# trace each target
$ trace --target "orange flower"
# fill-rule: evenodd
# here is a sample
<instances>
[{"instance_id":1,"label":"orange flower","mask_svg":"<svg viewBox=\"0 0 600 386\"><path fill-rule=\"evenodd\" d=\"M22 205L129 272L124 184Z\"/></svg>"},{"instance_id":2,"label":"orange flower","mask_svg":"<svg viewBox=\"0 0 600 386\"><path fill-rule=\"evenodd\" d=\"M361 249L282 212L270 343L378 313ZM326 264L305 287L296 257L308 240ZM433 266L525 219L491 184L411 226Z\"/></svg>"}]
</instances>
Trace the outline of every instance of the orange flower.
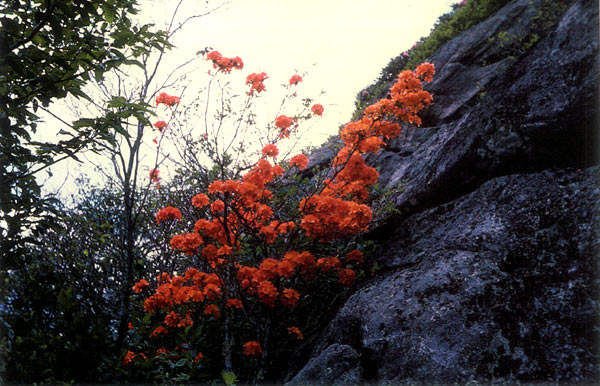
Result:
<instances>
[{"instance_id":1,"label":"orange flower","mask_svg":"<svg viewBox=\"0 0 600 386\"><path fill-rule=\"evenodd\" d=\"M179 322L181 318L178 314L173 311L170 312L170 313L166 315L164 322L168 327L176 327Z\"/></svg>"},{"instance_id":2,"label":"orange flower","mask_svg":"<svg viewBox=\"0 0 600 386\"><path fill-rule=\"evenodd\" d=\"M166 334L169 332L161 325L156 328L156 329L152 331L151 335L152 337L156 337L160 335L161 334Z\"/></svg>"},{"instance_id":3,"label":"orange flower","mask_svg":"<svg viewBox=\"0 0 600 386\"><path fill-rule=\"evenodd\" d=\"M135 357L136 356L134 352L128 350L122 362L122 365L126 365L131 362L132 362Z\"/></svg>"},{"instance_id":4,"label":"orange flower","mask_svg":"<svg viewBox=\"0 0 600 386\"><path fill-rule=\"evenodd\" d=\"M194 358L194 363L196 363L203 359L203 356L202 352L199 352Z\"/></svg>"},{"instance_id":5,"label":"orange flower","mask_svg":"<svg viewBox=\"0 0 600 386\"><path fill-rule=\"evenodd\" d=\"M298 154L290 159L290 163L289 161L290 166L297 166L300 170L304 170L307 166L309 161L307 157L303 154Z\"/></svg>"},{"instance_id":6,"label":"orange flower","mask_svg":"<svg viewBox=\"0 0 600 386\"><path fill-rule=\"evenodd\" d=\"M339 282L345 286L348 287L353 283L356 278L356 272L351 269L341 269L339 272Z\"/></svg>"},{"instance_id":7,"label":"orange flower","mask_svg":"<svg viewBox=\"0 0 600 386\"><path fill-rule=\"evenodd\" d=\"M268 280L264 280L259 283L257 290L257 295L260 300L267 305L272 308L278 296L277 288Z\"/></svg>"},{"instance_id":8,"label":"orange flower","mask_svg":"<svg viewBox=\"0 0 600 386\"><path fill-rule=\"evenodd\" d=\"M220 200L215 200L211 206L211 211L214 213L219 212L224 210L225 208L224 202Z\"/></svg>"},{"instance_id":9,"label":"orange flower","mask_svg":"<svg viewBox=\"0 0 600 386\"><path fill-rule=\"evenodd\" d=\"M425 62L417 66L415 70L417 77L421 78L423 81L427 82L431 82L435 73L435 68L434 64L427 62Z\"/></svg>"},{"instance_id":10,"label":"orange flower","mask_svg":"<svg viewBox=\"0 0 600 386\"><path fill-rule=\"evenodd\" d=\"M209 200L206 194L200 193L201 194L196 194L192 199L192 205L197 208L201 208L209 204Z\"/></svg>"},{"instance_id":11,"label":"orange flower","mask_svg":"<svg viewBox=\"0 0 600 386\"><path fill-rule=\"evenodd\" d=\"M319 258L316 263L317 268L318 268L324 272L328 272L332 270L333 269L338 268L342 265L341 264L340 260L336 257L327 257L323 258Z\"/></svg>"},{"instance_id":12,"label":"orange flower","mask_svg":"<svg viewBox=\"0 0 600 386\"><path fill-rule=\"evenodd\" d=\"M243 346L244 350L244 354L247 356L258 356L262 354L262 349L260 345L257 341L248 341L250 342L246 342Z\"/></svg>"},{"instance_id":13,"label":"orange flower","mask_svg":"<svg viewBox=\"0 0 600 386\"><path fill-rule=\"evenodd\" d=\"M302 77L296 74L297 75L294 75L290 78L289 83L291 85L295 85L302 81L303 79Z\"/></svg>"},{"instance_id":14,"label":"orange flower","mask_svg":"<svg viewBox=\"0 0 600 386\"><path fill-rule=\"evenodd\" d=\"M218 51L211 51L207 56L207 60L211 60L213 63L213 67L220 71L227 73L230 73L232 69L236 69L240 70L243 69L243 62L240 57L230 58L223 57Z\"/></svg>"},{"instance_id":15,"label":"orange flower","mask_svg":"<svg viewBox=\"0 0 600 386\"><path fill-rule=\"evenodd\" d=\"M292 308L296 306L299 300L300 296L300 295L297 290L291 289L284 289L281 296L280 301L285 307Z\"/></svg>"},{"instance_id":16,"label":"orange flower","mask_svg":"<svg viewBox=\"0 0 600 386\"><path fill-rule=\"evenodd\" d=\"M301 340L303 339L303 335L302 333L297 327L293 326L292 327L288 327L288 334L293 335L297 338L295 339Z\"/></svg>"},{"instance_id":17,"label":"orange flower","mask_svg":"<svg viewBox=\"0 0 600 386\"><path fill-rule=\"evenodd\" d=\"M193 325L193 322L189 314L186 314L186 317L181 319L178 323L177 326L177 327L182 328Z\"/></svg>"},{"instance_id":18,"label":"orange flower","mask_svg":"<svg viewBox=\"0 0 600 386\"><path fill-rule=\"evenodd\" d=\"M188 233L186 234L182 234L176 235L171 238L170 243L171 247L175 250L180 250L189 256L193 255L204 241L203 240L198 233Z\"/></svg>"},{"instance_id":19,"label":"orange flower","mask_svg":"<svg viewBox=\"0 0 600 386\"><path fill-rule=\"evenodd\" d=\"M290 127L294 121L294 119L286 116L287 115L279 115L275 120L275 126L279 128L280 129L286 129Z\"/></svg>"},{"instance_id":20,"label":"orange flower","mask_svg":"<svg viewBox=\"0 0 600 386\"><path fill-rule=\"evenodd\" d=\"M239 299L231 298L233 299L228 299L226 306L228 308L232 307L234 308L241 309L243 308L242 301Z\"/></svg>"},{"instance_id":21,"label":"orange flower","mask_svg":"<svg viewBox=\"0 0 600 386\"><path fill-rule=\"evenodd\" d=\"M258 94L259 93L263 91L266 91L265 85L262 83L268 78L268 77L266 73L264 72L260 73L253 73L247 76L246 84L251 86L250 91L247 93L252 96L255 90Z\"/></svg>"},{"instance_id":22,"label":"orange flower","mask_svg":"<svg viewBox=\"0 0 600 386\"><path fill-rule=\"evenodd\" d=\"M278 148L273 144L268 144L264 146L262 150L262 153L264 156L275 157L278 155Z\"/></svg>"},{"instance_id":23,"label":"orange flower","mask_svg":"<svg viewBox=\"0 0 600 386\"><path fill-rule=\"evenodd\" d=\"M271 258L267 258L260 263L259 269L266 280L272 280L277 278L279 271L279 266L280 262L278 260Z\"/></svg>"},{"instance_id":24,"label":"orange flower","mask_svg":"<svg viewBox=\"0 0 600 386\"><path fill-rule=\"evenodd\" d=\"M216 320L217 319L220 317L220 312L219 308L215 305L213 304L209 304L211 305L206 306L204 310L204 314L213 316Z\"/></svg>"},{"instance_id":25,"label":"orange flower","mask_svg":"<svg viewBox=\"0 0 600 386\"><path fill-rule=\"evenodd\" d=\"M312 110L313 114L321 116L324 110L323 106L320 104L316 104L311 107L311 112Z\"/></svg>"},{"instance_id":26,"label":"orange flower","mask_svg":"<svg viewBox=\"0 0 600 386\"><path fill-rule=\"evenodd\" d=\"M149 176L151 181L154 182L158 182L159 180L159 170L155 168L151 170L150 169Z\"/></svg>"},{"instance_id":27,"label":"orange flower","mask_svg":"<svg viewBox=\"0 0 600 386\"><path fill-rule=\"evenodd\" d=\"M154 123L154 127L155 127L160 131L162 131L166 126L167 128L167 124L166 122L161 120Z\"/></svg>"},{"instance_id":28,"label":"orange flower","mask_svg":"<svg viewBox=\"0 0 600 386\"><path fill-rule=\"evenodd\" d=\"M157 212L156 219L157 224L160 224L160 222L168 219L181 220L182 216L182 215L179 209L171 206L168 206L162 209L161 209Z\"/></svg>"},{"instance_id":29,"label":"orange flower","mask_svg":"<svg viewBox=\"0 0 600 386\"><path fill-rule=\"evenodd\" d=\"M173 106L180 103L180 98L175 96L171 96L166 93L163 92L156 97L156 105L158 105L162 103L168 106Z\"/></svg>"},{"instance_id":30,"label":"orange flower","mask_svg":"<svg viewBox=\"0 0 600 386\"><path fill-rule=\"evenodd\" d=\"M135 328L131 322L128 322L128 328L129 330L133 330Z\"/></svg>"},{"instance_id":31,"label":"orange flower","mask_svg":"<svg viewBox=\"0 0 600 386\"><path fill-rule=\"evenodd\" d=\"M144 289L148 287L149 285L148 281L144 279L142 279L133 285L133 291L137 293L141 293Z\"/></svg>"},{"instance_id":32,"label":"orange flower","mask_svg":"<svg viewBox=\"0 0 600 386\"><path fill-rule=\"evenodd\" d=\"M363 253L359 250L352 250L348 255L345 260L345 263L355 262L359 264L361 264L364 262L364 258Z\"/></svg>"}]
</instances>

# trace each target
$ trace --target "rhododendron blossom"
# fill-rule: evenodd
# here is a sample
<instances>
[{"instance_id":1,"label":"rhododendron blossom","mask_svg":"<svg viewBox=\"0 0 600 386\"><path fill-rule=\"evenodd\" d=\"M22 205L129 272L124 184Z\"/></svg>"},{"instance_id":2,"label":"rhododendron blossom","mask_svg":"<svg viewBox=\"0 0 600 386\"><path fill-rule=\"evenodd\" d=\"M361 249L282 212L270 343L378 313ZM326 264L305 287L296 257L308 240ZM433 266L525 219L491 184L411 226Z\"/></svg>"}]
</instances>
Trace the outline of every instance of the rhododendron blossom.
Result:
<instances>
[{"instance_id":1,"label":"rhododendron blossom","mask_svg":"<svg viewBox=\"0 0 600 386\"><path fill-rule=\"evenodd\" d=\"M290 78L289 83L291 85L296 85L304 79L300 76L298 75L294 75Z\"/></svg>"},{"instance_id":2,"label":"rhododendron blossom","mask_svg":"<svg viewBox=\"0 0 600 386\"><path fill-rule=\"evenodd\" d=\"M170 243L171 247L176 250L180 250L187 255L193 255L197 250L203 243L203 240L199 234L195 233L184 234L176 235L171 238Z\"/></svg>"},{"instance_id":3,"label":"rhododendron blossom","mask_svg":"<svg viewBox=\"0 0 600 386\"><path fill-rule=\"evenodd\" d=\"M159 180L159 170L155 168L153 169L151 169L149 173L149 177L152 182L158 182Z\"/></svg>"},{"instance_id":4,"label":"rhododendron blossom","mask_svg":"<svg viewBox=\"0 0 600 386\"><path fill-rule=\"evenodd\" d=\"M266 90L265 86L263 82L268 78L267 74L264 72L260 73L255 73L248 75L246 82L246 84L251 86L250 91L247 93L252 96L255 90L258 94L259 93Z\"/></svg>"},{"instance_id":5,"label":"rhododendron blossom","mask_svg":"<svg viewBox=\"0 0 600 386\"><path fill-rule=\"evenodd\" d=\"M192 198L192 205L197 208L201 208L209 204L209 200L207 196L205 194L201 193L196 195Z\"/></svg>"},{"instance_id":6,"label":"rhododendron blossom","mask_svg":"<svg viewBox=\"0 0 600 386\"><path fill-rule=\"evenodd\" d=\"M234 308L241 309L243 308L242 301L239 299L228 299L226 306L228 308Z\"/></svg>"},{"instance_id":7,"label":"rhododendron blossom","mask_svg":"<svg viewBox=\"0 0 600 386\"><path fill-rule=\"evenodd\" d=\"M277 156L279 152L277 147L273 144L268 144L264 146L262 150L262 154L265 156L271 157L275 157Z\"/></svg>"},{"instance_id":8,"label":"rhododendron blossom","mask_svg":"<svg viewBox=\"0 0 600 386\"><path fill-rule=\"evenodd\" d=\"M142 279L133 285L133 291L137 293L141 293L143 290L149 286L149 282L145 279Z\"/></svg>"},{"instance_id":9,"label":"rhododendron blossom","mask_svg":"<svg viewBox=\"0 0 600 386\"><path fill-rule=\"evenodd\" d=\"M154 123L154 127L155 127L160 131L167 127L167 123L164 121L161 120Z\"/></svg>"},{"instance_id":10,"label":"rhododendron blossom","mask_svg":"<svg viewBox=\"0 0 600 386\"><path fill-rule=\"evenodd\" d=\"M350 286L354 281L356 277L356 274L354 270L350 269L341 269L339 273L339 279L340 283L346 286Z\"/></svg>"},{"instance_id":11,"label":"rhododendron blossom","mask_svg":"<svg viewBox=\"0 0 600 386\"><path fill-rule=\"evenodd\" d=\"M162 92L157 96L155 101L157 105L162 104L161 103L171 107L175 105L180 103L180 98L175 96L171 96L166 93Z\"/></svg>"},{"instance_id":12,"label":"rhododendron blossom","mask_svg":"<svg viewBox=\"0 0 600 386\"><path fill-rule=\"evenodd\" d=\"M320 104L316 104L311 107L311 111L316 115L321 116L324 110L323 106Z\"/></svg>"},{"instance_id":13,"label":"rhododendron blossom","mask_svg":"<svg viewBox=\"0 0 600 386\"><path fill-rule=\"evenodd\" d=\"M286 116L284 115L279 115L275 120L275 126L280 129L284 129L288 128L294 123L294 119Z\"/></svg>"},{"instance_id":14,"label":"rhododendron blossom","mask_svg":"<svg viewBox=\"0 0 600 386\"><path fill-rule=\"evenodd\" d=\"M128 351L122 362L122 365L126 365L131 362L132 362L135 357L136 356L134 352L130 351Z\"/></svg>"},{"instance_id":15,"label":"rhododendron blossom","mask_svg":"<svg viewBox=\"0 0 600 386\"><path fill-rule=\"evenodd\" d=\"M307 166L309 161L307 156L303 154L299 154L297 155L292 157L289 162L290 166L297 166L300 170L304 170Z\"/></svg>"},{"instance_id":16,"label":"rhododendron blossom","mask_svg":"<svg viewBox=\"0 0 600 386\"><path fill-rule=\"evenodd\" d=\"M346 263L356 262L357 264L361 264L364 262L364 258L363 253L359 250L352 250L348 255L345 260L345 264Z\"/></svg>"},{"instance_id":17,"label":"rhododendron blossom","mask_svg":"<svg viewBox=\"0 0 600 386\"><path fill-rule=\"evenodd\" d=\"M239 57L231 58L227 58L223 56L217 51L212 51L207 54L206 60L209 60L213 62L213 67L218 70L226 73L230 73L233 68L239 70L243 69L243 60Z\"/></svg>"},{"instance_id":18,"label":"rhododendron blossom","mask_svg":"<svg viewBox=\"0 0 600 386\"><path fill-rule=\"evenodd\" d=\"M243 346L244 354L247 356L258 356L262 354L262 349L260 345L257 341L248 341L250 342L246 342Z\"/></svg>"},{"instance_id":19,"label":"rhododendron blossom","mask_svg":"<svg viewBox=\"0 0 600 386\"><path fill-rule=\"evenodd\" d=\"M182 216L182 215L179 209L171 206L168 206L164 208L159 210L156 215L156 223L159 224L163 221L167 220L168 219L181 220Z\"/></svg>"},{"instance_id":20,"label":"rhododendron blossom","mask_svg":"<svg viewBox=\"0 0 600 386\"><path fill-rule=\"evenodd\" d=\"M218 319L220 316L220 312L219 308L215 305L213 304L209 304L211 305L207 305L204 310L204 314L212 316L216 319Z\"/></svg>"}]
</instances>

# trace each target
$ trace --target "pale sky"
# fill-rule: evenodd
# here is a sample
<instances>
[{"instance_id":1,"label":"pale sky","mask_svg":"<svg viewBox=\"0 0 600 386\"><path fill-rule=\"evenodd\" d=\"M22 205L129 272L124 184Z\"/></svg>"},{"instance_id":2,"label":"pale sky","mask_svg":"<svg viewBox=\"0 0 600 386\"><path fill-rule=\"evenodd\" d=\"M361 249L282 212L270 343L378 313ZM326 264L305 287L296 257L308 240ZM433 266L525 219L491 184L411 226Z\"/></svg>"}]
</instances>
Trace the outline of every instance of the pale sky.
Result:
<instances>
[{"instance_id":1,"label":"pale sky","mask_svg":"<svg viewBox=\"0 0 600 386\"><path fill-rule=\"evenodd\" d=\"M265 82L268 91L278 88L280 84L287 83L291 75L304 72L308 73L301 85L303 94L311 95L326 108L323 117L312 126L303 145L319 145L329 136L337 133L340 125L348 122L354 109L355 95L375 80L384 66L392 59L411 47L420 37L428 35L438 17L451 10L452 0L233 0L219 10L189 23L175 37L176 50L167 53L165 68L173 68L204 47L211 47L228 57L240 56L245 63L241 74L232 74L232 82L238 82L245 92L244 77L253 72L266 72L270 78ZM177 2L173 0L141 0L142 16L162 28ZM46 182L46 189L51 191L61 185L69 169L71 182L77 175L78 163L69 159L53 167L54 178L47 180L40 174L40 179ZM179 15L191 15L205 4L204 0L185 0ZM93 176L92 167L83 170ZM69 182L61 188L68 190ZM212 0L209 5L218 5ZM203 70L198 76L207 74Z\"/></svg>"}]
</instances>

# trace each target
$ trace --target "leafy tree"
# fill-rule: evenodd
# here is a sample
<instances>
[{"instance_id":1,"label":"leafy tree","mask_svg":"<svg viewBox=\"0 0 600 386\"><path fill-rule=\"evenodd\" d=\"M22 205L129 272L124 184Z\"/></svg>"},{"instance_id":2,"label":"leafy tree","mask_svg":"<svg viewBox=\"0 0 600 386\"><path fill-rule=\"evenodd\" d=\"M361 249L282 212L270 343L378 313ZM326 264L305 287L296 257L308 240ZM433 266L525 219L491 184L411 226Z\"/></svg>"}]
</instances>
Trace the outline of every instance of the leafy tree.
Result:
<instances>
[{"instance_id":1,"label":"leafy tree","mask_svg":"<svg viewBox=\"0 0 600 386\"><path fill-rule=\"evenodd\" d=\"M121 351L118 342L118 334L121 288L126 279L125 261L121 258L119 245L124 227L121 212L122 191L112 183L101 187L90 187L89 180L81 179L79 183L80 188L69 208L58 204L55 209L58 226L46 229L40 236L44 242L30 247L28 253L22 256L23 264L8 273L3 284L8 294L0 313L0 317L7 334L1 354L5 361L6 380L26 382L40 382L75 381L79 382L114 381ZM152 190L141 213L135 252L135 271L140 275L154 275L164 271L181 270L186 263L174 258L175 254L167 248L168 239L163 230L155 226L155 213L161 207L178 200L166 189Z\"/></svg>"},{"instance_id":2,"label":"leafy tree","mask_svg":"<svg viewBox=\"0 0 600 386\"><path fill-rule=\"evenodd\" d=\"M174 14L167 31L154 31L151 24L136 25L137 1L126 0L72 1L47 0L43 1L8 1L0 5L0 138L0 246L2 253L3 309L5 348L9 353L9 374L19 380L93 380L85 374L98 374L83 364L62 372L56 363L28 357L31 348L37 346L64 353L57 347L64 343L70 353L87 352L85 341L95 348L96 336L77 331L75 335L69 334L72 320L65 308L75 305L84 309L82 326L96 326L103 332L107 344L98 346L107 363L111 363L126 333L130 309L129 300L135 272L145 272L148 253L155 253L153 262L165 263L145 240L160 240L142 229L145 210L152 207L148 189L138 186L139 154L143 134L151 126L149 104L155 93L172 78L158 84L156 73L166 51L172 47L168 39L187 22L199 15L187 16L182 23L175 24ZM36 176L39 171L68 157L79 160L77 154L86 149L106 155L115 163L115 181L107 190L85 192L77 204L84 213L77 219L54 198L42 195ZM52 103L66 98L78 99L97 110L91 117L81 117L72 123L52 112ZM65 126L58 134L67 139L56 142L34 140L42 112L54 116ZM132 71L137 68L143 80L126 90L111 87ZM36 284L38 279L52 285L52 294L62 301L43 303L45 296L44 286ZM159 265L161 270L174 268L173 264ZM93 92L92 82L103 92ZM54 337L35 332L50 331ZM31 308L41 311L30 315ZM28 330L27 325L39 327ZM174 7L179 10L181 0ZM92 321L87 316L100 318Z\"/></svg>"},{"instance_id":3,"label":"leafy tree","mask_svg":"<svg viewBox=\"0 0 600 386\"><path fill-rule=\"evenodd\" d=\"M114 141L113 133L109 129L115 117L109 116L98 119L82 119L72 124L70 132L62 132L69 138L55 142L34 140L41 110L48 112L51 103L69 96L91 101L82 88L91 79L102 79L105 73L125 64L142 65L136 59L157 45L166 44L164 31L152 32L149 25L136 26L132 18L137 13L135 0L79 0L71 1L49 0L8 0L0 4L0 148L0 224L2 236L0 242L4 266L9 267L20 264L19 257L23 254L26 243L37 243L39 232L51 225L53 205L47 198L43 198L35 174L46 167L68 157L77 158L77 153L94 141ZM135 114L140 106L130 106L134 109L127 114Z\"/></svg>"}]
</instances>

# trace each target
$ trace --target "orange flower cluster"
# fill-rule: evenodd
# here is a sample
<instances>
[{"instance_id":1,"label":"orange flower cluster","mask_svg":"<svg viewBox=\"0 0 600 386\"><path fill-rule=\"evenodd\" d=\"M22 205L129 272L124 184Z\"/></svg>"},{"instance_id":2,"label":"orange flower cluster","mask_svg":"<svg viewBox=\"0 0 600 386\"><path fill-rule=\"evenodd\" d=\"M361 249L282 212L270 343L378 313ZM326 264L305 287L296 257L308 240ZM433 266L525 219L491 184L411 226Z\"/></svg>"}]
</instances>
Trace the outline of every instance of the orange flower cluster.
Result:
<instances>
[{"instance_id":1,"label":"orange flower cluster","mask_svg":"<svg viewBox=\"0 0 600 386\"><path fill-rule=\"evenodd\" d=\"M305 231L307 236L324 241L328 241L337 238L346 238L357 234L366 230L372 218L372 213L369 206L335 197L324 195L315 195L308 200L303 199L301 203L302 212L306 215L301 220L300 227Z\"/></svg>"},{"instance_id":2,"label":"orange flower cluster","mask_svg":"<svg viewBox=\"0 0 600 386\"><path fill-rule=\"evenodd\" d=\"M209 198L205 194L201 193L196 195L192 198L192 205L197 208L201 208L209 204Z\"/></svg>"},{"instance_id":3,"label":"orange flower cluster","mask_svg":"<svg viewBox=\"0 0 600 386\"><path fill-rule=\"evenodd\" d=\"M296 122L297 121L293 118L288 117L284 115L279 115L275 120L275 126L280 129L279 139L289 137L290 133L291 133L290 126Z\"/></svg>"},{"instance_id":4,"label":"orange flower cluster","mask_svg":"<svg viewBox=\"0 0 600 386\"><path fill-rule=\"evenodd\" d=\"M180 250L189 256L193 255L197 250L204 242L201 236L197 233L189 233L183 234L176 235L171 238L170 243L171 247L176 250Z\"/></svg>"},{"instance_id":5,"label":"orange flower cluster","mask_svg":"<svg viewBox=\"0 0 600 386\"><path fill-rule=\"evenodd\" d=\"M286 116L287 115L279 115L275 120L275 126L278 128L283 130L288 128L294 123L294 119Z\"/></svg>"},{"instance_id":6,"label":"orange flower cluster","mask_svg":"<svg viewBox=\"0 0 600 386\"><path fill-rule=\"evenodd\" d=\"M168 219L181 220L182 216L182 215L179 209L175 207L169 206L159 210L156 215L156 220L157 224Z\"/></svg>"},{"instance_id":7,"label":"orange flower cluster","mask_svg":"<svg viewBox=\"0 0 600 386\"><path fill-rule=\"evenodd\" d=\"M250 91L247 93L252 96L255 90L258 93L265 91L267 91L263 82L268 78L267 73L263 72L261 73L253 73L247 76L246 84L251 86Z\"/></svg>"},{"instance_id":8,"label":"orange flower cluster","mask_svg":"<svg viewBox=\"0 0 600 386\"><path fill-rule=\"evenodd\" d=\"M149 173L149 177L152 182L159 182L159 170L155 168L153 169L151 169Z\"/></svg>"},{"instance_id":9,"label":"orange flower cluster","mask_svg":"<svg viewBox=\"0 0 600 386\"><path fill-rule=\"evenodd\" d=\"M205 307L204 312L205 315L213 316L216 320L217 319L220 317L220 311L218 307L214 304L210 304Z\"/></svg>"},{"instance_id":10,"label":"orange flower cluster","mask_svg":"<svg viewBox=\"0 0 600 386\"><path fill-rule=\"evenodd\" d=\"M323 106L320 104L316 104L311 107L311 112L312 110L313 114L321 116L324 110Z\"/></svg>"},{"instance_id":11,"label":"orange flower cluster","mask_svg":"<svg viewBox=\"0 0 600 386\"><path fill-rule=\"evenodd\" d=\"M156 105L162 104L161 103L166 105L170 107L180 103L180 98L175 96L171 96L164 92L162 92L155 98Z\"/></svg>"},{"instance_id":12,"label":"orange flower cluster","mask_svg":"<svg viewBox=\"0 0 600 386\"><path fill-rule=\"evenodd\" d=\"M344 285L348 287L353 283L356 278L356 274L354 270L350 269L341 269L339 272L339 282Z\"/></svg>"},{"instance_id":13,"label":"orange flower cluster","mask_svg":"<svg viewBox=\"0 0 600 386\"><path fill-rule=\"evenodd\" d=\"M309 161L307 157L303 154L299 154L297 155L292 157L289 162L290 166L297 166L300 170L304 170L307 166Z\"/></svg>"},{"instance_id":14,"label":"orange flower cluster","mask_svg":"<svg viewBox=\"0 0 600 386\"><path fill-rule=\"evenodd\" d=\"M243 61L239 56L234 58L227 58L223 56L217 51L212 51L207 54L206 60L209 60L213 62L213 67L220 71L227 73L230 73L233 68L239 70L243 69Z\"/></svg>"},{"instance_id":15,"label":"orange flower cluster","mask_svg":"<svg viewBox=\"0 0 600 386\"><path fill-rule=\"evenodd\" d=\"M167 274L162 274L158 279L160 284L153 295L144 300L144 310L149 313L154 313L163 310L167 310L172 311L176 306L188 303L201 303L207 301L211 302L220 299L222 282L216 274L212 273L211 274L199 271L194 268L189 268L183 276L176 276L172 277Z\"/></svg>"},{"instance_id":16,"label":"orange flower cluster","mask_svg":"<svg viewBox=\"0 0 600 386\"><path fill-rule=\"evenodd\" d=\"M194 324L189 314L188 313L184 319L180 315L173 311L172 311L168 314L167 314L164 320L164 324L169 327L174 327L183 328Z\"/></svg>"},{"instance_id":17,"label":"orange flower cluster","mask_svg":"<svg viewBox=\"0 0 600 386\"><path fill-rule=\"evenodd\" d=\"M294 75L290 78L289 83L291 85L296 85L304 79L300 76L296 74L297 75Z\"/></svg>"},{"instance_id":18,"label":"orange flower cluster","mask_svg":"<svg viewBox=\"0 0 600 386\"><path fill-rule=\"evenodd\" d=\"M269 157L275 157L278 155L279 151L275 144L268 144L263 147L262 152L263 155Z\"/></svg>"},{"instance_id":19,"label":"orange flower cluster","mask_svg":"<svg viewBox=\"0 0 600 386\"><path fill-rule=\"evenodd\" d=\"M228 300L225 307L230 308L242 309L243 307L242 301L240 299L236 299L233 298Z\"/></svg>"},{"instance_id":20,"label":"orange flower cluster","mask_svg":"<svg viewBox=\"0 0 600 386\"><path fill-rule=\"evenodd\" d=\"M155 127L160 131L167 127L167 123L165 121L161 120L154 123L154 127Z\"/></svg>"},{"instance_id":21,"label":"orange flower cluster","mask_svg":"<svg viewBox=\"0 0 600 386\"><path fill-rule=\"evenodd\" d=\"M247 356L260 356L262 353L262 349L260 345L257 341L248 341L250 342L246 342L243 346L244 354Z\"/></svg>"},{"instance_id":22,"label":"orange flower cluster","mask_svg":"<svg viewBox=\"0 0 600 386\"><path fill-rule=\"evenodd\" d=\"M149 282L145 279L142 279L133 285L133 291L137 293L141 293L143 290L149 286Z\"/></svg>"},{"instance_id":23,"label":"orange flower cluster","mask_svg":"<svg viewBox=\"0 0 600 386\"><path fill-rule=\"evenodd\" d=\"M146 355L144 353L140 353L136 354L134 352L130 351L128 351L125 356L122 362L122 365L126 365L133 361L136 356L142 356L143 359L147 359Z\"/></svg>"},{"instance_id":24,"label":"orange flower cluster","mask_svg":"<svg viewBox=\"0 0 600 386\"><path fill-rule=\"evenodd\" d=\"M304 216L300 224L308 236L324 241L346 236L352 236L367 229L372 217L371 208L361 203L368 199L369 194L367 188L377 182L378 174L375 169L367 166L362 156L365 153L376 153L386 144L385 140L391 139L400 134L401 127L397 122L383 120L392 119L417 124L421 123L418 113L432 102L430 93L422 89L422 81L431 81L435 70L432 63L423 63L414 71L404 71L399 74L397 82L391 87L391 98L383 99L365 109L364 116L358 121L349 123L341 130L340 135L345 144L334 159L334 166L337 167L334 178L326 181L326 185L321 193L301 202L301 210ZM344 282L350 282L350 277L346 275Z\"/></svg>"},{"instance_id":25,"label":"orange flower cluster","mask_svg":"<svg viewBox=\"0 0 600 386\"><path fill-rule=\"evenodd\" d=\"M359 250L352 250L348 255L345 260L346 264L350 263L355 262L358 264L362 264L364 262L364 258L363 253Z\"/></svg>"},{"instance_id":26,"label":"orange flower cluster","mask_svg":"<svg viewBox=\"0 0 600 386\"><path fill-rule=\"evenodd\" d=\"M281 297L280 301L282 305L288 308L292 308L296 306L298 303L300 298L300 294L297 290L287 288L282 291Z\"/></svg>"}]
</instances>

